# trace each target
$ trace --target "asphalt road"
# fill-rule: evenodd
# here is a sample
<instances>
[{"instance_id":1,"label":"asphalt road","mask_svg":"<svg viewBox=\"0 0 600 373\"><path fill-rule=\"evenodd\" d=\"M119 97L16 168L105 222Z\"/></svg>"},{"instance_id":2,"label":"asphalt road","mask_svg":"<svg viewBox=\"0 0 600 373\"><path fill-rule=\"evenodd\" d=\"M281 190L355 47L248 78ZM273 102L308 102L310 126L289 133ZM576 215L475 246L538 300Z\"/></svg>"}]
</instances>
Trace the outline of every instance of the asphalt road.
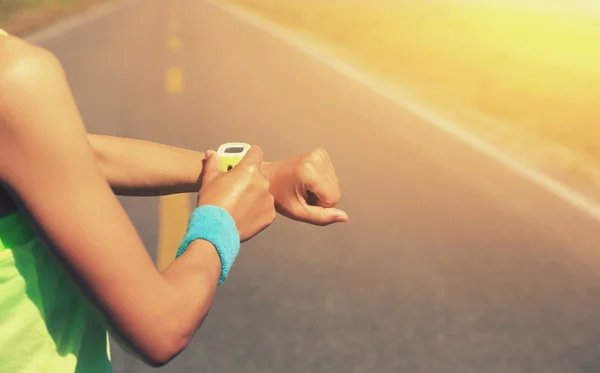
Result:
<instances>
[{"instance_id":1,"label":"asphalt road","mask_svg":"<svg viewBox=\"0 0 600 373\"><path fill-rule=\"evenodd\" d=\"M319 372L338 373L373 372L579 373L600 371L600 225L551 194L436 129L404 110L254 27L240 21L201 0L140 1L44 43L62 59L89 132L136 137L205 151L229 140L259 143L270 160L324 146L331 154L343 189L342 206L351 216L347 224L323 228L292 222L280 217L272 227L245 245L229 279L219 290L212 311L190 347L160 372ZM157 198L128 198L122 200L153 256L155 251L158 225ZM115 373L154 371L112 346ZM169 95L165 89L165 73L172 65L181 68L184 87L180 95ZM177 10L181 48L177 51L168 49L171 10Z\"/></svg>"}]
</instances>

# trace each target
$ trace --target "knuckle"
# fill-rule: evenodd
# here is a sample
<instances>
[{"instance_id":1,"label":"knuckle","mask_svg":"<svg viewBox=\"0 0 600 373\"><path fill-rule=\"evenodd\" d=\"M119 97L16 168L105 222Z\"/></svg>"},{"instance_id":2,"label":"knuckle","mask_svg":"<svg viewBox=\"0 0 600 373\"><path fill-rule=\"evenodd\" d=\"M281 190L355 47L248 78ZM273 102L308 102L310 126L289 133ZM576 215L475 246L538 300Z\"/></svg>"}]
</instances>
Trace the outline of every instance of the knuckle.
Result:
<instances>
[{"instance_id":1,"label":"knuckle","mask_svg":"<svg viewBox=\"0 0 600 373\"><path fill-rule=\"evenodd\" d=\"M299 166L298 173L304 176L308 177L314 175L316 172L316 167L314 163L312 162L304 162Z\"/></svg>"},{"instance_id":2,"label":"knuckle","mask_svg":"<svg viewBox=\"0 0 600 373\"><path fill-rule=\"evenodd\" d=\"M329 156L327 152L324 148L320 147L311 152L312 159L315 161L321 161L326 160L330 157Z\"/></svg>"},{"instance_id":3,"label":"knuckle","mask_svg":"<svg viewBox=\"0 0 600 373\"><path fill-rule=\"evenodd\" d=\"M257 174L258 170L258 166L253 164L248 166L247 167L246 171L250 174L253 175Z\"/></svg>"},{"instance_id":4,"label":"knuckle","mask_svg":"<svg viewBox=\"0 0 600 373\"><path fill-rule=\"evenodd\" d=\"M303 163L314 163L319 162L320 158L320 157L316 151L311 151L305 158L305 162Z\"/></svg>"},{"instance_id":5,"label":"knuckle","mask_svg":"<svg viewBox=\"0 0 600 373\"><path fill-rule=\"evenodd\" d=\"M316 149L316 151L320 156L324 157L328 157L328 153L327 150L322 147L320 147Z\"/></svg>"},{"instance_id":6,"label":"knuckle","mask_svg":"<svg viewBox=\"0 0 600 373\"><path fill-rule=\"evenodd\" d=\"M30 89L36 89L39 84L47 79L59 79L64 78L64 71L60 59L52 52L48 49L39 46L27 45L26 44L14 46L14 52L10 58L15 66L19 66L19 70L24 74L7 74L6 78L9 82L13 81Z\"/></svg>"}]
</instances>

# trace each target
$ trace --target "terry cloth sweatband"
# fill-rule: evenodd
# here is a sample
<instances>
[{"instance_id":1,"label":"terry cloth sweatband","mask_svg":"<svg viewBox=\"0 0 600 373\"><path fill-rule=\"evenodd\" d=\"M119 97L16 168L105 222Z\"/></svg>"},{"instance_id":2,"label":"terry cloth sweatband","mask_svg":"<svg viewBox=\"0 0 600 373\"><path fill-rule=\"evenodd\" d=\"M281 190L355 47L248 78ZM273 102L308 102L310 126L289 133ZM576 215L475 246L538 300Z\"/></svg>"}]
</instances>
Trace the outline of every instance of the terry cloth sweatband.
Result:
<instances>
[{"instance_id":1,"label":"terry cloth sweatband","mask_svg":"<svg viewBox=\"0 0 600 373\"><path fill-rule=\"evenodd\" d=\"M190 217L185 235L176 255L176 259L183 254L191 242L198 239L203 239L212 243L216 249L221 261L221 273L218 284L219 285L226 279L233 264L239 253L240 247L240 237L235 222L229 213L225 209L215 206L205 205L197 208L193 211Z\"/></svg>"}]
</instances>

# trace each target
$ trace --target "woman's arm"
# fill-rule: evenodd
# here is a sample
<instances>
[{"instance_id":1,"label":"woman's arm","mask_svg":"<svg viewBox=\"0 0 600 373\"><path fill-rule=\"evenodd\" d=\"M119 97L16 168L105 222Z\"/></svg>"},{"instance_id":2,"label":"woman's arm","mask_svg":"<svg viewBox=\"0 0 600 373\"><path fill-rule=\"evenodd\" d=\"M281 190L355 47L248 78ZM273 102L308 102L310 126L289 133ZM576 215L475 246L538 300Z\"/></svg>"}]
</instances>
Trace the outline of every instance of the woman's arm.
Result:
<instances>
[{"instance_id":1,"label":"woman's arm","mask_svg":"<svg viewBox=\"0 0 600 373\"><path fill-rule=\"evenodd\" d=\"M198 191L200 186L199 177L201 173L205 153L143 140L102 135L88 134L88 138L101 170L111 186L115 194L127 196L156 196L183 193L193 193Z\"/></svg>"},{"instance_id":2,"label":"woman's arm","mask_svg":"<svg viewBox=\"0 0 600 373\"><path fill-rule=\"evenodd\" d=\"M136 196L151 196L197 192L201 186L199 177L203 167L204 153L142 140L99 135L88 134L88 138L102 172L117 195ZM311 152L273 162L262 162L260 169L262 174L271 182L271 194L275 197L277 211L287 217L312 224L325 225L348 220L345 212L334 208L340 200L340 192L338 180L328 154L324 149L316 149Z\"/></svg>"},{"instance_id":3,"label":"woman's arm","mask_svg":"<svg viewBox=\"0 0 600 373\"><path fill-rule=\"evenodd\" d=\"M205 158L205 153L201 152L138 139L94 134L88 134L87 137L100 168L109 183L115 194L125 196L158 196L182 193L196 193L200 187L200 178ZM271 170L276 163L262 162L261 171L267 177L272 174Z\"/></svg>"},{"instance_id":4,"label":"woman's arm","mask_svg":"<svg viewBox=\"0 0 600 373\"><path fill-rule=\"evenodd\" d=\"M59 62L49 53L14 38L0 43L0 72L2 95L0 102L0 179L12 189L36 222L53 251L103 313L122 339L151 365L161 365L167 362L187 345L207 313L212 302L220 272L220 259L212 244L201 240L194 241L184 255L160 274L154 265L133 225L119 203L98 166L84 127Z\"/></svg>"}]
</instances>

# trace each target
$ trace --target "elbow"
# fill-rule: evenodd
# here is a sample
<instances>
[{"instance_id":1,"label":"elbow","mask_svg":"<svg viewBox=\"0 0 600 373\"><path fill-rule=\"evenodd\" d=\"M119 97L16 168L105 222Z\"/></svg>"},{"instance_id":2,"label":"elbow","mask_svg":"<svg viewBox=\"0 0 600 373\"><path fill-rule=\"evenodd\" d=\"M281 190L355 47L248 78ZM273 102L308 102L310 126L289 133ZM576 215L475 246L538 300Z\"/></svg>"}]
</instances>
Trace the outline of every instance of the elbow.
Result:
<instances>
[{"instance_id":1,"label":"elbow","mask_svg":"<svg viewBox=\"0 0 600 373\"><path fill-rule=\"evenodd\" d=\"M147 351L142 357L141 355L142 360L145 364L154 368L160 368L166 365L171 361L179 354L181 350L176 349L174 346L163 343L160 345L158 345L150 351Z\"/></svg>"},{"instance_id":2,"label":"elbow","mask_svg":"<svg viewBox=\"0 0 600 373\"><path fill-rule=\"evenodd\" d=\"M191 340L191 338L184 336L180 333L173 332L169 334L164 334L160 337L157 337L153 343L148 344L143 357L144 362L151 367L158 368L165 366L183 351L188 345Z\"/></svg>"},{"instance_id":3,"label":"elbow","mask_svg":"<svg viewBox=\"0 0 600 373\"><path fill-rule=\"evenodd\" d=\"M204 308L205 302L191 302L172 288L161 286L155 294L143 306L138 302L136 312L128 312L126 317L119 320L122 335L128 335L131 345L141 361L152 367L162 367L168 364L188 346L196 333L208 310Z\"/></svg>"},{"instance_id":4,"label":"elbow","mask_svg":"<svg viewBox=\"0 0 600 373\"><path fill-rule=\"evenodd\" d=\"M119 339L119 341L123 348L147 365L155 368L159 368L165 366L187 347L193 336L176 327L176 323L164 322L162 326L161 323L153 323L149 325L145 325L139 333L136 333L136 338L127 342Z\"/></svg>"},{"instance_id":5,"label":"elbow","mask_svg":"<svg viewBox=\"0 0 600 373\"><path fill-rule=\"evenodd\" d=\"M153 368L161 368L168 364L176 355L173 355L160 353L156 355L144 356L142 360L145 364Z\"/></svg>"}]
</instances>

